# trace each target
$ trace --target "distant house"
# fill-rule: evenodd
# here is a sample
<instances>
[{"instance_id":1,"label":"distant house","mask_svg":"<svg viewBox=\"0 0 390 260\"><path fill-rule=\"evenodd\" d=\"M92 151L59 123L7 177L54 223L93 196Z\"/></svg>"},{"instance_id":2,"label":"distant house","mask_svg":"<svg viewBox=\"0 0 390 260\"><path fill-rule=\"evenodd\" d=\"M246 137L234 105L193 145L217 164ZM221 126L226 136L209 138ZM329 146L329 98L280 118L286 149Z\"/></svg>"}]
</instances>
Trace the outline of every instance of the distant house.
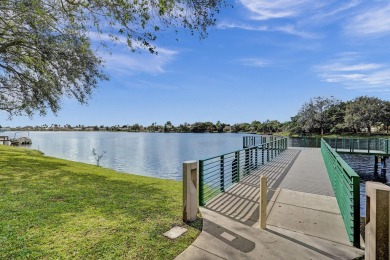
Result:
<instances>
[{"instance_id":1,"label":"distant house","mask_svg":"<svg viewBox=\"0 0 390 260\"><path fill-rule=\"evenodd\" d=\"M231 132L232 130L231 126L230 125L227 125L223 128L223 132Z\"/></svg>"}]
</instances>

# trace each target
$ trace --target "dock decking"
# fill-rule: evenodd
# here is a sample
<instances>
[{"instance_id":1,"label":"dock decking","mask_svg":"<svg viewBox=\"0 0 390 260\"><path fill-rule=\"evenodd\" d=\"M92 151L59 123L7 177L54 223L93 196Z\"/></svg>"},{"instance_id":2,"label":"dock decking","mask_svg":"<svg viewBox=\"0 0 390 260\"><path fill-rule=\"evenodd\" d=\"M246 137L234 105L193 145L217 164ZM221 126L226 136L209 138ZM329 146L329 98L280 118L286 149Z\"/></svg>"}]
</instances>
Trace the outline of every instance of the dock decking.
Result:
<instances>
[{"instance_id":1,"label":"dock decking","mask_svg":"<svg viewBox=\"0 0 390 260\"><path fill-rule=\"evenodd\" d=\"M200 209L204 219L204 224L202 233L190 247L177 257L177 259L351 259L363 255L364 251L353 247L349 241L337 203L319 148L301 148L287 150L225 192L218 196ZM267 230L259 230L259 177L265 174L268 178L268 185Z\"/></svg>"}]
</instances>

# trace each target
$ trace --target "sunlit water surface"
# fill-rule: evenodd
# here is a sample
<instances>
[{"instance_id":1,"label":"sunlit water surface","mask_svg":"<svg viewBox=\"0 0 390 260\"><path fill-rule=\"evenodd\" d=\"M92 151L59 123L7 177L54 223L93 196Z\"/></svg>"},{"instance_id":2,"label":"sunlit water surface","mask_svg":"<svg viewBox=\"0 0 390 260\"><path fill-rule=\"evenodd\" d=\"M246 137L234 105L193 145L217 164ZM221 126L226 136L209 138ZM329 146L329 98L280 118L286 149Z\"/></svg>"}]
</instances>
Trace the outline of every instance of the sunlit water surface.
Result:
<instances>
[{"instance_id":1,"label":"sunlit water surface","mask_svg":"<svg viewBox=\"0 0 390 260\"><path fill-rule=\"evenodd\" d=\"M99 154L104 154L99 165L122 172L178 180L182 180L182 162L189 160L198 160L242 149L242 137L246 134L225 133L221 134L165 133L139 133L115 132L18 132L15 137L28 136L34 141L30 148L42 151L46 155L74 161L96 164L96 159L92 152L93 148ZM342 154L342 158L357 172L361 179L360 191L361 197L361 215L365 216L365 182L370 180L377 181L390 185L390 176L389 171L383 175L379 166L379 174L374 174L374 156L354 155ZM15 132L6 132L1 135L9 135L11 138L15 136Z\"/></svg>"},{"instance_id":2,"label":"sunlit water surface","mask_svg":"<svg viewBox=\"0 0 390 260\"><path fill-rule=\"evenodd\" d=\"M28 136L31 138L33 143L30 148L42 151L46 155L74 161L96 164L96 159L92 152L93 148L98 155L104 153L100 161L101 166L123 172L155 177L179 180L182 179L182 162L189 160L198 160L237 150L242 149L242 134L225 133L221 134L213 133L196 134L192 133L141 133L117 132L18 132L15 137ZM6 132L1 135L7 135L11 138L15 136L15 132Z\"/></svg>"}]
</instances>

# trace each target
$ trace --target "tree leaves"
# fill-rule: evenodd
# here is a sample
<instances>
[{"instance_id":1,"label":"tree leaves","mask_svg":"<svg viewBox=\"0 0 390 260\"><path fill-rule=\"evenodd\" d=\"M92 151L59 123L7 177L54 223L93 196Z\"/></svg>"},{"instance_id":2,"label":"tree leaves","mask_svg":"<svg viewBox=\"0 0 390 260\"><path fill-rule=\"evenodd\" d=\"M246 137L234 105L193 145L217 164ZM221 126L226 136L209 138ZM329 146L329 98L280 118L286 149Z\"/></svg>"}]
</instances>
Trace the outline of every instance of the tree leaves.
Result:
<instances>
[{"instance_id":1,"label":"tree leaves","mask_svg":"<svg viewBox=\"0 0 390 260\"><path fill-rule=\"evenodd\" d=\"M91 0L87 1L65 0L1 0L0 5L0 110L6 110L10 115L17 114L26 114L30 116L37 111L41 114L45 114L49 109L55 113L59 110L61 98L65 96L76 99L81 103L85 103L100 81L108 79L103 70L103 61L91 47L90 32L108 36L114 41L118 38L118 34L126 37L128 46L132 52L141 47L153 54L157 52L153 43L157 38L157 33L166 28L187 28L192 34L198 30L200 39L207 36L207 28L215 24L214 14L225 4L223 0L188 1L174 0ZM104 47L106 37L102 37L101 43Z\"/></svg>"}]
</instances>

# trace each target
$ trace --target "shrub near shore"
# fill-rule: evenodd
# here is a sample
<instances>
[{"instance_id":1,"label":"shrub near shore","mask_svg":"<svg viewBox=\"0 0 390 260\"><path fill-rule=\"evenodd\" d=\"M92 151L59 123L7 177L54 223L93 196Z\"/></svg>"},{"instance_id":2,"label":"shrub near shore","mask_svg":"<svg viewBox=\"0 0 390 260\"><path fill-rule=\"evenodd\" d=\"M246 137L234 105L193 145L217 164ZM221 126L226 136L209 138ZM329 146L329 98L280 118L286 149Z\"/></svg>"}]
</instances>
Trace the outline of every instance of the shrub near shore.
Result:
<instances>
[{"instance_id":1,"label":"shrub near shore","mask_svg":"<svg viewBox=\"0 0 390 260\"><path fill-rule=\"evenodd\" d=\"M181 216L182 190L180 182L120 173L100 167L43 156L40 152L12 147L0 146L0 259L27 258L77 258L172 259L191 244L200 232L199 228L189 226L182 223ZM162 235L174 225L184 225L190 231L173 242Z\"/></svg>"}]
</instances>

